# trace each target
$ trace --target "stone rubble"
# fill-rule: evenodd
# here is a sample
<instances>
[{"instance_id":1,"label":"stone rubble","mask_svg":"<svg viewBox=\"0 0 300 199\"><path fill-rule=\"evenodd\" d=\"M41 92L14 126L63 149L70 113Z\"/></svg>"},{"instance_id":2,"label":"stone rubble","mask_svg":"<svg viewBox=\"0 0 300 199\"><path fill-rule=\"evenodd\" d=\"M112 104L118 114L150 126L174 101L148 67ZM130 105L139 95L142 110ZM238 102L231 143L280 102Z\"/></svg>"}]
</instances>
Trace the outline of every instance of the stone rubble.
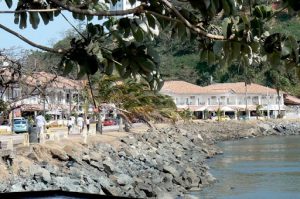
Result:
<instances>
[{"instance_id":1,"label":"stone rubble","mask_svg":"<svg viewBox=\"0 0 300 199\"><path fill-rule=\"evenodd\" d=\"M126 138L120 138L121 143L118 148L108 144L99 143L87 144L71 142L62 146L58 143L54 144L33 145L30 153L15 156L11 166L0 160L0 192L32 191L45 190L60 190L92 193L135 198L175 198L194 190L200 190L204 187L217 181L209 172L205 160L223 152L215 144L220 141L270 135L300 135L300 122L296 122L273 120L275 121L241 122L236 121L215 123L209 122L193 123L170 125L164 128L148 130L147 132L134 134L130 132ZM194 196L184 196L189 199Z\"/></svg>"}]
</instances>

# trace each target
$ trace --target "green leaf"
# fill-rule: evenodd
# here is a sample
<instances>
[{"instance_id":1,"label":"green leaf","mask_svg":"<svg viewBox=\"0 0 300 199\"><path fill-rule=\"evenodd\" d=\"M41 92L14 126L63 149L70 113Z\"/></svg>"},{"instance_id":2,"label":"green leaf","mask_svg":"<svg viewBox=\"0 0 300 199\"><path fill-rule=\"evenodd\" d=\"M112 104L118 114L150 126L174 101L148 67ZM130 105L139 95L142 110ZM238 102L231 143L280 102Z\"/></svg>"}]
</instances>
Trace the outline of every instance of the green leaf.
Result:
<instances>
[{"instance_id":1,"label":"green leaf","mask_svg":"<svg viewBox=\"0 0 300 199\"><path fill-rule=\"evenodd\" d=\"M48 14L49 13L41 12L39 13L45 25L46 25L49 23L50 19L50 18Z\"/></svg>"},{"instance_id":2,"label":"green leaf","mask_svg":"<svg viewBox=\"0 0 300 199\"><path fill-rule=\"evenodd\" d=\"M222 23L222 32L225 38L227 38L229 36L228 33L228 24L232 22L231 21L229 18L225 18Z\"/></svg>"},{"instance_id":3,"label":"green leaf","mask_svg":"<svg viewBox=\"0 0 300 199\"><path fill-rule=\"evenodd\" d=\"M148 33L148 28L145 22L138 18L135 18L135 22L137 23L138 27L146 33Z\"/></svg>"},{"instance_id":4,"label":"green leaf","mask_svg":"<svg viewBox=\"0 0 300 199\"><path fill-rule=\"evenodd\" d=\"M26 28L27 26L27 13L21 13L20 16L20 21L19 28L22 29Z\"/></svg>"},{"instance_id":5,"label":"green leaf","mask_svg":"<svg viewBox=\"0 0 300 199\"><path fill-rule=\"evenodd\" d=\"M105 67L104 69L105 73L105 74L110 75L112 75L113 71L115 67L115 66L114 62L108 62L108 63Z\"/></svg>"},{"instance_id":6,"label":"green leaf","mask_svg":"<svg viewBox=\"0 0 300 199\"><path fill-rule=\"evenodd\" d=\"M149 55L154 62L159 63L160 61L160 56L159 56L157 51L152 47L150 46L151 47L147 47L147 55Z\"/></svg>"},{"instance_id":7,"label":"green leaf","mask_svg":"<svg viewBox=\"0 0 300 199\"><path fill-rule=\"evenodd\" d=\"M15 16L14 21L15 24L19 24L20 20L20 14L15 13L17 14L13 15Z\"/></svg>"},{"instance_id":8,"label":"green leaf","mask_svg":"<svg viewBox=\"0 0 300 199\"><path fill-rule=\"evenodd\" d=\"M54 16L57 17L60 13L62 11L58 10L56 11L54 11Z\"/></svg>"},{"instance_id":9,"label":"green leaf","mask_svg":"<svg viewBox=\"0 0 300 199\"><path fill-rule=\"evenodd\" d=\"M154 71L156 68L156 66L154 62L147 58L137 58L136 61L137 59L138 63L142 70L146 72L146 73L150 73Z\"/></svg>"},{"instance_id":10,"label":"green leaf","mask_svg":"<svg viewBox=\"0 0 300 199\"><path fill-rule=\"evenodd\" d=\"M86 17L88 21L94 20L93 19L93 15L87 15Z\"/></svg>"},{"instance_id":11,"label":"green leaf","mask_svg":"<svg viewBox=\"0 0 300 199\"><path fill-rule=\"evenodd\" d=\"M31 24L34 29L37 29L40 21L39 16L37 12L30 12L29 15L29 20Z\"/></svg>"},{"instance_id":12,"label":"green leaf","mask_svg":"<svg viewBox=\"0 0 300 199\"><path fill-rule=\"evenodd\" d=\"M263 18L263 16L264 16L260 6L257 6L254 8L253 15L258 18Z\"/></svg>"},{"instance_id":13,"label":"green leaf","mask_svg":"<svg viewBox=\"0 0 300 199\"><path fill-rule=\"evenodd\" d=\"M156 25L156 21L154 16L152 14L146 13L146 17L148 21L149 26L154 29L155 29Z\"/></svg>"},{"instance_id":14,"label":"green leaf","mask_svg":"<svg viewBox=\"0 0 300 199\"><path fill-rule=\"evenodd\" d=\"M142 30L138 28L135 32L132 32L134 37L137 42L142 42L144 38L143 31Z\"/></svg>"},{"instance_id":15,"label":"green leaf","mask_svg":"<svg viewBox=\"0 0 300 199\"><path fill-rule=\"evenodd\" d=\"M13 1L11 0L5 0L6 4L8 7L9 8L13 7L12 6Z\"/></svg>"},{"instance_id":16,"label":"green leaf","mask_svg":"<svg viewBox=\"0 0 300 199\"><path fill-rule=\"evenodd\" d=\"M145 79L148 83L149 82L153 81L154 77L153 78L153 74L149 73L145 75Z\"/></svg>"}]
</instances>

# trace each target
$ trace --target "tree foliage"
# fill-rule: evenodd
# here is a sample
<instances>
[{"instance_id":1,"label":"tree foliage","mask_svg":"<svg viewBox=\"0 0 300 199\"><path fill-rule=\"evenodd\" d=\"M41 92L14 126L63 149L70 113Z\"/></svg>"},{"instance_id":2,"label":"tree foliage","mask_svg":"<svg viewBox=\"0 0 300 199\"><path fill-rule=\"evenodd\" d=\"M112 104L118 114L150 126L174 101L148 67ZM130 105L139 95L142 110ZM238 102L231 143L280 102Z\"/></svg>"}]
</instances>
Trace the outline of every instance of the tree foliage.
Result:
<instances>
[{"instance_id":1,"label":"tree foliage","mask_svg":"<svg viewBox=\"0 0 300 199\"><path fill-rule=\"evenodd\" d=\"M169 118L171 117L171 112L175 113L176 107L174 102L171 97L164 95L156 93L150 90L149 86L144 82L136 82L130 79L123 81L117 76L109 76L105 75L99 79L94 80L92 81L97 82L95 91L94 92L94 97L99 104L104 103L112 103L116 105L119 109L124 109L128 111L124 113L130 118L143 118L148 120L153 119L153 116L157 116Z\"/></svg>"},{"instance_id":2,"label":"tree foliage","mask_svg":"<svg viewBox=\"0 0 300 199\"><path fill-rule=\"evenodd\" d=\"M293 67L299 75L299 43L292 35L288 35L278 32L269 33L268 24L269 20L286 9L295 13L299 11L300 5L298 0L283 0L279 8L274 11L271 6L269 1L251 1L247 2L242 0L189 0L185 1L155 0L129 0L132 5L139 1L139 6L126 10L109 11L106 3L116 4L119 0L91 1L78 1L72 0L62 1L56 0L34 1L27 1L19 0L15 12L15 23L19 24L21 29L26 28L29 21L33 28L37 28L42 20L46 25L60 15L62 10L72 12L74 19L90 21L96 16L106 21L102 24L87 23L86 34L78 38L73 38L70 42L71 47L66 49L58 48L52 49L31 43L35 47L63 55L60 66L66 75L77 68L79 78L85 75L92 75L98 72L110 75L116 69L122 77L133 77L142 76L148 81L152 89L160 89L163 83L160 72L158 57L154 50L144 43L143 41L152 40L163 31L169 32L172 37L183 38L193 41L199 49L200 59L210 65L217 64L227 67L237 63L247 68L254 64L267 63L275 67L280 66ZM115 43L107 49L103 42L109 39ZM6 4L10 9L13 0L6 0ZM10 30L0 24L1 28L13 34ZM120 16L115 19L111 16Z\"/></svg>"}]
</instances>

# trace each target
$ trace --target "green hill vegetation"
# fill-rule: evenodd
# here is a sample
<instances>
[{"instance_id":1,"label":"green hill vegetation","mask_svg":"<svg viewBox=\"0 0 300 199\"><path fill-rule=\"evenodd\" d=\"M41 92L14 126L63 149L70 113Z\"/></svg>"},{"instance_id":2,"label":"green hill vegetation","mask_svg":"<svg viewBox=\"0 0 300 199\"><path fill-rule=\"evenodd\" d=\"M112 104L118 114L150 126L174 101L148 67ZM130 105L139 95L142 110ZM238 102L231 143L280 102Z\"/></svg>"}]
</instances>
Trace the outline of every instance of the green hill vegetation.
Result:
<instances>
[{"instance_id":1,"label":"green hill vegetation","mask_svg":"<svg viewBox=\"0 0 300 199\"><path fill-rule=\"evenodd\" d=\"M297 96L300 96L300 88L299 86L300 82L294 69L287 69L283 67L278 70L281 72L270 70L270 66L262 65L253 65L245 71L244 67L237 63L228 67L218 65L208 66L205 62L201 62L199 54L193 43L188 43L184 41L168 41L166 38L161 40L155 46L161 56L161 70L165 80L183 80L203 86L213 83L221 83L230 82L245 81L245 76L247 81L275 88L274 79L279 78L280 80L281 88L285 91ZM280 32L289 35L295 36L297 40L300 40L300 20L298 16L292 16L286 13L284 13L274 19L270 23L270 33L275 32Z\"/></svg>"}]
</instances>

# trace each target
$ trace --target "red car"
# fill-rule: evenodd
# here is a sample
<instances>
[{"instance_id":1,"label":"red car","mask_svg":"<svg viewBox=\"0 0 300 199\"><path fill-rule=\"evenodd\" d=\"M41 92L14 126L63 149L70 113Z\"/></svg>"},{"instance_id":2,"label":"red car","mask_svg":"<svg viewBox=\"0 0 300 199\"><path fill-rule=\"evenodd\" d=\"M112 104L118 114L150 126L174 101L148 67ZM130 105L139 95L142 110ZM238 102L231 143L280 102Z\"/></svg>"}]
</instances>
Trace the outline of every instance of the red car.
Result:
<instances>
[{"instance_id":1,"label":"red car","mask_svg":"<svg viewBox=\"0 0 300 199\"><path fill-rule=\"evenodd\" d=\"M116 125L116 121L112 119L105 119L103 122L103 126L109 126Z\"/></svg>"}]
</instances>

